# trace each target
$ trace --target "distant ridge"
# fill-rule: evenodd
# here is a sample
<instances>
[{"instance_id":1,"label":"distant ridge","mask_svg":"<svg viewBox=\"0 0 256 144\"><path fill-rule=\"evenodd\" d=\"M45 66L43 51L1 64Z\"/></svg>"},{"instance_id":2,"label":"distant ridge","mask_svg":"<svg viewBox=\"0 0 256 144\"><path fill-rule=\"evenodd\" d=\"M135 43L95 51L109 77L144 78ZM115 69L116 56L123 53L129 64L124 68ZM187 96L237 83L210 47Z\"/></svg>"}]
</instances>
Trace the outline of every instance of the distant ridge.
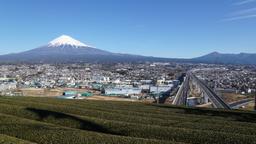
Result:
<instances>
[{"instance_id":1,"label":"distant ridge","mask_svg":"<svg viewBox=\"0 0 256 144\"><path fill-rule=\"evenodd\" d=\"M145 61L154 62L179 62L200 63L225 64L256 64L256 54L243 53L237 54L222 54L218 52L214 52L200 57L189 59L162 58L137 55L125 54L114 53L96 48L83 43L67 35L63 35L51 41L47 44L43 46L34 49L19 53L14 54L0 55L0 63L74 63L81 62L100 63L104 63L127 62L147 62Z\"/></svg>"},{"instance_id":2,"label":"distant ridge","mask_svg":"<svg viewBox=\"0 0 256 144\"><path fill-rule=\"evenodd\" d=\"M223 54L218 52L214 52L203 56L191 59L194 62L210 63L219 64L256 64L256 54L245 53L233 54Z\"/></svg>"}]
</instances>

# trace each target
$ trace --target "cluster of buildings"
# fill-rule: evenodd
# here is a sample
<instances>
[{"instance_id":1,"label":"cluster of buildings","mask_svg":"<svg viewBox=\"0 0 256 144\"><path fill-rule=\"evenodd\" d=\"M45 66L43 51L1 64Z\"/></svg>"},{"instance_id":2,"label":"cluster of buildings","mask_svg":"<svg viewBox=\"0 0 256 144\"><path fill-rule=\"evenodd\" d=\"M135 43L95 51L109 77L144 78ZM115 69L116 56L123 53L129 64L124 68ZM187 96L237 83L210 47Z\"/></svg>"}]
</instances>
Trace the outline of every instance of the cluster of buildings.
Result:
<instances>
[{"instance_id":1,"label":"cluster of buildings","mask_svg":"<svg viewBox=\"0 0 256 144\"><path fill-rule=\"evenodd\" d=\"M48 89L63 88L72 88L83 89L83 88L101 91L103 95L133 96L137 97L147 94L158 94L162 92L167 91L179 85L179 80L176 80L182 72L182 68L179 64L161 63L123 64L116 63L118 64L60 64L56 65L44 64L27 65L29 64L11 65L0 65L0 77L2 81L0 79L0 91L10 91L15 89L34 88Z\"/></svg>"},{"instance_id":2,"label":"cluster of buildings","mask_svg":"<svg viewBox=\"0 0 256 144\"><path fill-rule=\"evenodd\" d=\"M136 97L161 96L162 93L169 91L176 90L183 80L181 75L192 69L194 74L201 79L202 79L212 88L219 91L232 92L246 94L255 92L256 88L256 67L252 66L201 64L167 63L159 63L147 62L145 63L126 63L104 64L35 64L31 65L27 64L7 65L0 65L0 92L4 92L4 94L20 89L30 88L39 89L52 89L65 88L82 89L95 90L106 96L115 96Z\"/></svg>"},{"instance_id":3,"label":"cluster of buildings","mask_svg":"<svg viewBox=\"0 0 256 144\"><path fill-rule=\"evenodd\" d=\"M11 90L18 88L17 87L17 81L15 79L7 78L0 78L0 91Z\"/></svg>"},{"instance_id":4,"label":"cluster of buildings","mask_svg":"<svg viewBox=\"0 0 256 144\"><path fill-rule=\"evenodd\" d=\"M212 88L218 91L234 93L249 94L254 93L256 89L256 68L253 66L237 66L231 65L233 66L225 65L216 65L206 68L200 68L195 71L196 75L205 81Z\"/></svg>"},{"instance_id":5,"label":"cluster of buildings","mask_svg":"<svg viewBox=\"0 0 256 144\"><path fill-rule=\"evenodd\" d=\"M169 80L165 83L157 84L154 84L153 81L149 80L141 80L137 82L136 81L136 86L134 83L131 85L116 85L112 87L108 87L104 88L104 91L105 95L119 95L134 96L138 96L144 94L153 94L157 95L161 93L166 92L176 87L180 84L179 80ZM160 80L163 81L165 82L165 80ZM147 81L147 83L144 82Z\"/></svg>"}]
</instances>

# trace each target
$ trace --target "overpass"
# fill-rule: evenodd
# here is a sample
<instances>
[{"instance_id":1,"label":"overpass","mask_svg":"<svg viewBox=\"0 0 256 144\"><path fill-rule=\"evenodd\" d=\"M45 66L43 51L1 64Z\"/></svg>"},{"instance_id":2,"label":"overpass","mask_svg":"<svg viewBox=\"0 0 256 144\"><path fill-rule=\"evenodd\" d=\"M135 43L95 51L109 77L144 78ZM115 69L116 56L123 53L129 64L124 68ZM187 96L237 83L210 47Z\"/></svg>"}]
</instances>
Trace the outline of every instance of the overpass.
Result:
<instances>
[{"instance_id":1,"label":"overpass","mask_svg":"<svg viewBox=\"0 0 256 144\"><path fill-rule=\"evenodd\" d=\"M224 100L223 100L210 88L201 80L197 78L194 74L191 73L191 79L194 80L194 81L199 87L202 92L203 96L207 103L208 102L212 102L213 106L216 108L231 109L229 105L224 102Z\"/></svg>"}]
</instances>

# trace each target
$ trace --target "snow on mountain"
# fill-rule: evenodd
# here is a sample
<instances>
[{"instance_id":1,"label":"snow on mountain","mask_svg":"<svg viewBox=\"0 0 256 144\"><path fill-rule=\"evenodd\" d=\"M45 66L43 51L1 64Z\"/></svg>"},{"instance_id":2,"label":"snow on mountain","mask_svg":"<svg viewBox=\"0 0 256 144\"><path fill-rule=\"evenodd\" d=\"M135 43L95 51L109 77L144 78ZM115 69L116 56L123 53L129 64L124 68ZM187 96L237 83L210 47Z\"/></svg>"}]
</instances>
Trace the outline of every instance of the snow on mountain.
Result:
<instances>
[{"instance_id":1,"label":"snow on mountain","mask_svg":"<svg viewBox=\"0 0 256 144\"><path fill-rule=\"evenodd\" d=\"M92 47L90 46L85 44L71 37L66 35L63 35L59 37L48 43L48 47L58 47L71 46L76 48L81 47Z\"/></svg>"}]
</instances>

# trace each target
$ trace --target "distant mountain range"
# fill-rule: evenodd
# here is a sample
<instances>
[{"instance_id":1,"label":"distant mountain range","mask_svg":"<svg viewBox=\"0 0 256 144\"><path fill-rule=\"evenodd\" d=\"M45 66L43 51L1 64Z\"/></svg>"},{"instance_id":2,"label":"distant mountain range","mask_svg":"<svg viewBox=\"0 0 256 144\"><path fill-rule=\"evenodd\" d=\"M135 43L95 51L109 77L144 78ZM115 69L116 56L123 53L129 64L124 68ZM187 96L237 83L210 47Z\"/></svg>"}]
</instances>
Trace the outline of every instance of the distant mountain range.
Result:
<instances>
[{"instance_id":1,"label":"distant mountain range","mask_svg":"<svg viewBox=\"0 0 256 144\"><path fill-rule=\"evenodd\" d=\"M256 64L256 54L243 53L237 54L223 54L216 52L214 52L207 55L196 58L191 59L192 62L208 63L221 64Z\"/></svg>"},{"instance_id":2,"label":"distant mountain range","mask_svg":"<svg viewBox=\"0 0 256 144\"><path fill-rule=\"evenodd\" d=\"M76 40L69 36L64 35L55 39L44 46L27 51L19 53L3 55L0 56L0 63L68 63L85 62L102 63L125 62L142 62L149 61L154 62L152 61L159 62L181 62L202 63L206 63L227 64L256 64L256 54L248 54L244 53L236 54L223 54L216 52L211 53L207 55L201 57L189 59L162 58L136 55L114 53L98 49L91 46L85 44L77 40Z\"/></svg>"}]
</instances>

